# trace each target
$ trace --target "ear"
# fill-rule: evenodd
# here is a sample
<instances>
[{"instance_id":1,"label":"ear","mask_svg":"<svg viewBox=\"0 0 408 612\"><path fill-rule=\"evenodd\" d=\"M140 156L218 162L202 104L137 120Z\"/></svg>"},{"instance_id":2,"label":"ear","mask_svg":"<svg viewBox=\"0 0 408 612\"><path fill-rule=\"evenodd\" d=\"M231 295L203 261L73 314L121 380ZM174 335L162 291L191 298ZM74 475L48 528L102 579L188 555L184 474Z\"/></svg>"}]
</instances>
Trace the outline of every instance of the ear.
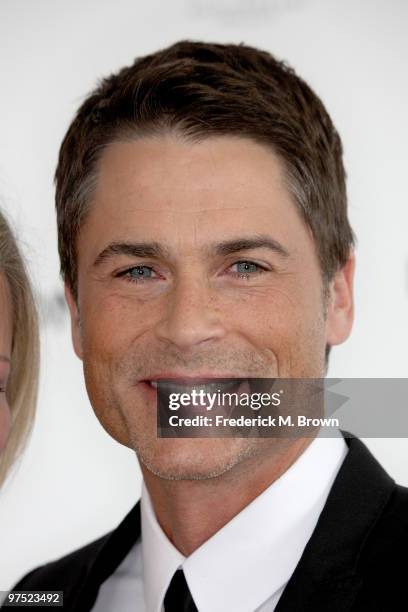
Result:
<instances>
[{"instance_id":1,"label":"ear","mask_svg":"<svg viewBox=\"0 0 408 612\"><path fill-rule=\"evenodd\" d=\"M327 306L326 329L326 341L328 345L335 345L343 343L350 335L354 317L354 308L353 285L355 266L355 257L352 251L347 261L341 269L336 273L329 286L329 297Z\"/></svg>"},{"instance_id":2,"label":"ear","mask_svg":"<svg viewBox=\"0 0 408 612\"><path fill-rule=\"evenodd\" d=\"M82 349L82 335L81 328L80 315L76 299L75 299L69 286L65 282L64 290L65 296L68 306L70 312L71 322L71 329L72 339L74 350L79 359L82 359L83 354Z\"/></svg>"}]
</instances>

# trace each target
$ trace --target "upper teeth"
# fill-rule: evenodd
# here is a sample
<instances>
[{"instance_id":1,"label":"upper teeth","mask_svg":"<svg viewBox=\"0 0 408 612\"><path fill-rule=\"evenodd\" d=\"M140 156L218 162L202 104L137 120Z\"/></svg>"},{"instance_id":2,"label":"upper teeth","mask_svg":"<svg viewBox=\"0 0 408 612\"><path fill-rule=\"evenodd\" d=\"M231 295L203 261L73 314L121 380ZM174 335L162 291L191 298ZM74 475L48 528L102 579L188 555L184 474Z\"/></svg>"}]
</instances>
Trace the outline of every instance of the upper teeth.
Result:
<instances>
[{"instance_id":1,"label":"upper teeth","mask_svg":"<svg viewBox=\"0 0 408 612\"><path fill-rule=\"evenodd\" d=\"M243 379L238 379L222 380L218 381L214 378L214 382L196 383L192 382L190 383L181 383L176 381L172 382L160 382L161 389L169 393L174 392L182 393L183 392L190 392L195 388L197 391L202 390L205 392L214 392L222 389L224 390L231 389L243 382ZM150 385L157 389L159 385L157 381L150 380Z\"/></svg>"}]
</instances>

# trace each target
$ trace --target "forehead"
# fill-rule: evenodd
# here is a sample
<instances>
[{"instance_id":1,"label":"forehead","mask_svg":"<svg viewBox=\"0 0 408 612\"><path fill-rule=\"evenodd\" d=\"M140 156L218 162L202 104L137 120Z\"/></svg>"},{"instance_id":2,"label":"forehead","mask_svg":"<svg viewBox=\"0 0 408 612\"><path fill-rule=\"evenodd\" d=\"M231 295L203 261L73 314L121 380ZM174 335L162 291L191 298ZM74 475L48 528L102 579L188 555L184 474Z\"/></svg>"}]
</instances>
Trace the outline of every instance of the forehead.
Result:
<instances>
[{"instance_id":1,"label":"forehead","mask_svg":"<svg viewBox=\"0 0 408 612\"><path fill-rule=\"evenodd\" d=\"M287 195L283 179L284 174L281 162L272 150L249 139L230 136L213 137L194 143L173 135L159 135L126 142L114 142L106 148L100 160L95 199L102 203L113 197L122 202L135 197L143 204L149 204L157 210L158 203L173 210L179 200L187 211L197 211L204 206L211 209L219 209L235 201L237 208L253 203L253 194L269 196L272 189L275 194ZM152 203L151 195L156 199Z\"/></svg>"},{"instance_id":2,"label":"forehead","mask_svg":"<svg viewBox=\"0 0 408 612\"><path fill-rule=\"evenodd\" d=\"M115 197L119 194L125 198L134 195L128 191L129 186L137 189L139 197L154 192L165 191L167 196L174 192L181 198L184 192L203 192L203 204L223 207L218 195L224 193L226 197L231 191L235 194L259 192L272 189L276 191L283 189L283 169L280 161L271 149L245 138L226 136L209 138L195 144L173 135L162 135L157 137L143 138L129 142L116 142L107 147L102 156L99 168L98 192L108 196L113 189ZM196 209L200 202L195 199L187 209ZM217 196L211 200L212 193Z\"/></svg>"},{"instance_id":3,"label":"forehead","mask_svg":"<svg viewBox=\"0 0 408 612\"><path fill-rule=\"evenodd\" d=\"M233 234L269 232L273 238L290 239L295 244L302 240L310 242L309 230L303 222L286 184L283 164L271 148L248 139L234 136L211 137L198 142L191 142L172 134L111 143L104 151L99 161L96 186L92 196L90 209L84 223L87 245L98 248L107 240L132 238L157 239L170 243L177 241L177 246L190 244L195 247L210 240L222 240Z\"/></svg>"}]
</instances>

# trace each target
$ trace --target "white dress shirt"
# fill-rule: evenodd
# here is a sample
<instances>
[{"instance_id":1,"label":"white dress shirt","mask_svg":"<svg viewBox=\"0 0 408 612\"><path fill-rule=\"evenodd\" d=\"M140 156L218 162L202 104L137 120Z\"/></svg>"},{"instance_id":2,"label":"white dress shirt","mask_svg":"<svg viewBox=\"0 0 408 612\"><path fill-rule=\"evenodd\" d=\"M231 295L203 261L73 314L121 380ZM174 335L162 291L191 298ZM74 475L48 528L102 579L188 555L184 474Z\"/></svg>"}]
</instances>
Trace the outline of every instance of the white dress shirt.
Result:
<instances>
[{"instance_id":1,"label":"white dress shirt","mask_svg":"<svg viewBox=\"0 0 408 612\"><path fill-rule=\"evenodd\" d=\"M224 612L229 609L238 612L273 612L284 589L295 569L312 534L336 476L347 453L347 446L340 432L337 438L317 437L288 470L221 529L186 558L171 543L159 525L146 486L142 484L141 509L141 524L142 536L114 573L102 584L93 611L98 612L162 612L164 595L177 568L183 569L189 588L199 612Z\"/></svg>"}]
</instances>

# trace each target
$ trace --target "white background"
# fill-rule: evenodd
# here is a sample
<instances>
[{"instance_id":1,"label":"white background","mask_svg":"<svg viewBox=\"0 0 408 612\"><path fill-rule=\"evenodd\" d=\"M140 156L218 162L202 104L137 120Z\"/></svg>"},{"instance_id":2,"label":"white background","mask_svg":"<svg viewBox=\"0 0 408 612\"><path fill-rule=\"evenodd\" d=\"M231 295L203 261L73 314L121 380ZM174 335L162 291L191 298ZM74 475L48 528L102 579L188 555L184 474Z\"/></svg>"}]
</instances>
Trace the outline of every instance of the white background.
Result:
<instances>
[{"instance_id":1,"label":"white background","mask_svg":"<svg viewBox=\"0 0 408 612\"><path fill-rule=\"evenodd\" d=\"M96 420L88 401L83 382L81 365L72 352L67 314L61 306L52 182L58 148L72 116L86 93L95 86L96 80L145 54L183 38L223 42L243 42L264 48L291 63L323 99L343 139L347 172L351 221L358 237L356 285L356 318L352 337L345 345L333 348L329 377L406 377L408 373L408 263L407 148L408 69L408 3L403 0L151 0L144 2L137 0L0 0L0 203L9 214L29 262L32 278L38 290L42 307L42 374L36 429L19 468L0 493L0 590L9 588L26 570L82 545L117 525L139 496L140 474L134 454L110 439ZM365 441L392 476L408 485L408 440L373 439Z\"/></svg>"}]
</instances>

